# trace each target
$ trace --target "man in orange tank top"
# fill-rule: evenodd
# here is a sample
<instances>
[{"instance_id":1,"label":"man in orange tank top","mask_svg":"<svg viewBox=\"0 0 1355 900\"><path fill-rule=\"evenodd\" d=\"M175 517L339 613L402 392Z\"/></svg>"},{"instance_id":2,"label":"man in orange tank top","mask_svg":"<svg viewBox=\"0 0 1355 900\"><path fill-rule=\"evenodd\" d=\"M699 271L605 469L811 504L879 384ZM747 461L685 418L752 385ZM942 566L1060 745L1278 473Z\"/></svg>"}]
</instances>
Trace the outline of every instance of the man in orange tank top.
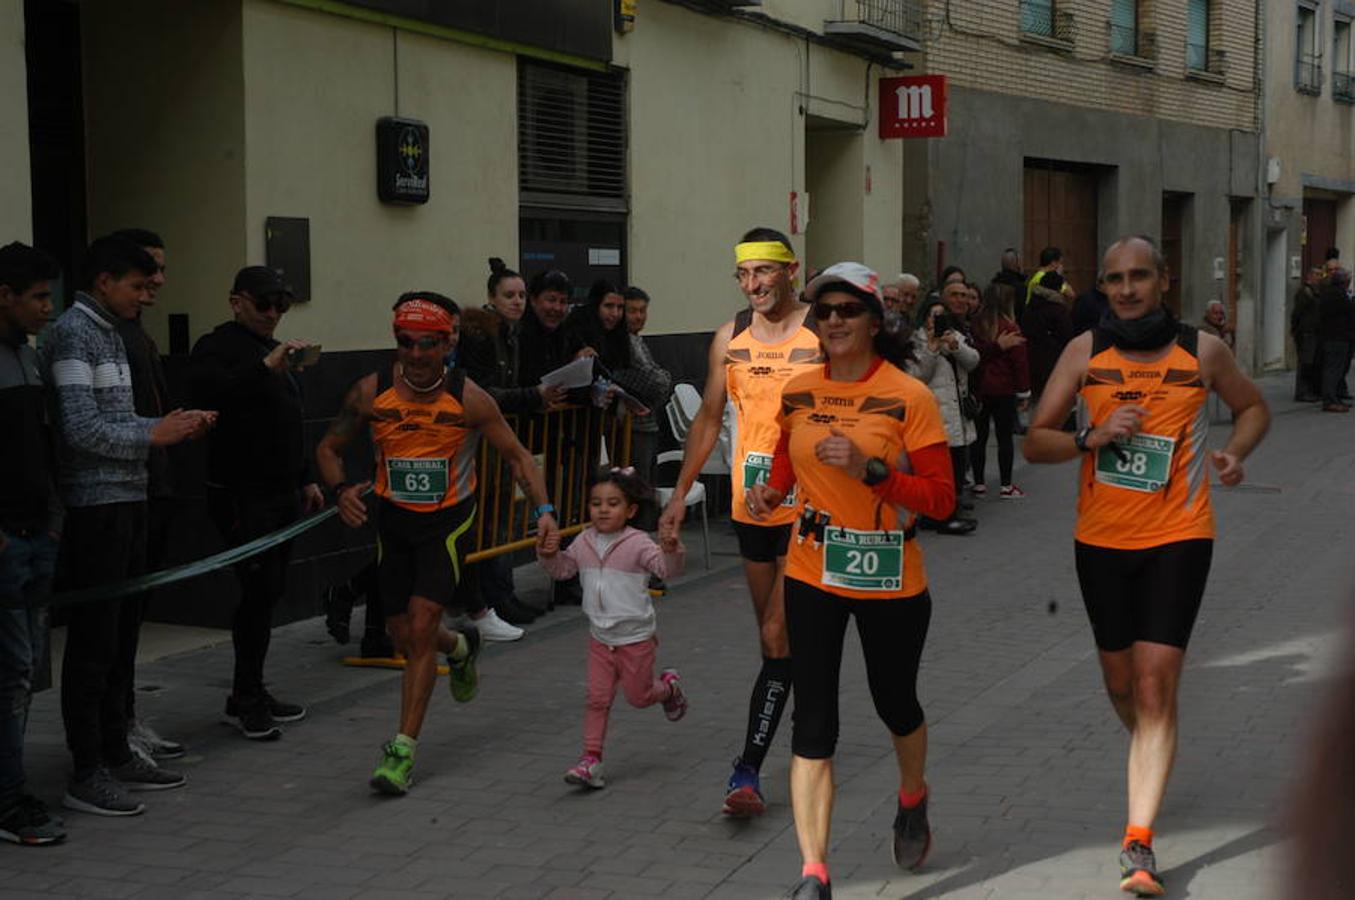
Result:
<instances>
[{"instance_id":1,"label":"man in orange tank top","mask_svg":"<svg viewBox=\"0 0 1355 900\"><path fill-rule=\"evenodd\" d=\"M727 400L733 402L737 416L737 437L731 474L733 493L732 514L753 607L758 620L763 661L752 693L743 752L736 760L726 790L723 812L736 817L756 816L765 810L758 773L790 695L792 681L782 589L786 555L794 516L794 497L765 518L755 518L746 506L745 487L767 480L780 431L777 421L781 389L791 377L816 366L822 359L817 335L806 323L807 306L800 304L794 287L799 265L788 237L773 229L755 228L745 234L735 249L735 278L749 306L718 329L710 345L708 373L701 407L689 430L682 467L671 499L659 522L660 542L667 548L674 547L685 512L684 500L717 441Z\"/></svg>"},{"instance_id":2,"label":"man in orange tank top","mask_svg":"<svg viewBox=\"0 0 1355 900\"><path fill-rule=\"evenodd\" d=\"M1152 849L1152 826L1162 803L1177 744L1177 693L1186 647L1203 594L1212 554L1214 523L1209 497L1209 469L1214 467L1223 486L1235 486L1244 479L1243 461L1262 439L1269 425L1269 411L1257 388L1239 369L1229 348L1219 339L1177 322L1161 299L1170 284L1163 254L1149 238L1125 237L1111 245L1104 258L1104 282L1110 305L1097 328L1073 338L1061 355L1047 385L1022 451L1030 462L1051 463L1082 459L1075 548L1078 575L1111 704L1129 733L1128 816L1120 855L1121 889L1144 897L1165 892ZM1206 402L1211 389L1234 411L1233 431L1222 450L1210 450L1206 442L1209 418ZM1081 429L1072 435L1059 429L1077 398L1083 402Z\"/></svg>"},{"instance_id":3,"label":"man in orange tank top","mask_svg":"<svg viewBox=\"0 0 1355 900\"><path fill-rule=\"evenodd\" d=\"M515 478L536 505L533 515L539 533L548 537L558 530L541 471L506 423L491 395L445 363L459 339L459 308L449 299L429 291L403 294L395 304L394 332L398 347L393 368L363 377L350 389L337 416L317 449L318 469L336 498L340 519L354 529L367 522L369 509L363 498L372 481L350 485L345 476L342 450L365 430L371 430L377 464L375 513L378 535L378 577L389 630L407 662L403 673L399 733L383 747L383 758L369 782L380 793L402 795L410 787L414 753L436 677L437 651L447 653L452 695L459 703L471 700L477 691L480 637L473 625L456 634L442 625L444 607L463 606L473 568L466 565L475 513L475 451L479 435L487 439L510 464Z\"/></svg>"}]
</instances>

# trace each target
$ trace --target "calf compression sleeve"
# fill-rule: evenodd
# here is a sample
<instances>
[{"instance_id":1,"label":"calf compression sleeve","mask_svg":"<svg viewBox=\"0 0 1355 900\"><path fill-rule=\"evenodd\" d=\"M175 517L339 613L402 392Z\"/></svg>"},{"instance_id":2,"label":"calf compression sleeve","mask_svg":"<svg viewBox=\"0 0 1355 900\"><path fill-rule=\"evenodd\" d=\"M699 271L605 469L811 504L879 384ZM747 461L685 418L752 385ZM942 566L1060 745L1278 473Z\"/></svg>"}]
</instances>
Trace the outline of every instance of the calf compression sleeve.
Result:
<instances>
[{"instance_id":1,"label":"calf compression sleeve","mask_svg":"<svg viewBox=\"0 0 1355 900\"><path fill-rule=\"evenodd\" d=\"M762 667L755 682L750 702L745 744L741 759L742 763L756 769L760 769L791 694L792 682L791 660L787 658L776 659L764 657Z\"/></svg>"}]
</instances>

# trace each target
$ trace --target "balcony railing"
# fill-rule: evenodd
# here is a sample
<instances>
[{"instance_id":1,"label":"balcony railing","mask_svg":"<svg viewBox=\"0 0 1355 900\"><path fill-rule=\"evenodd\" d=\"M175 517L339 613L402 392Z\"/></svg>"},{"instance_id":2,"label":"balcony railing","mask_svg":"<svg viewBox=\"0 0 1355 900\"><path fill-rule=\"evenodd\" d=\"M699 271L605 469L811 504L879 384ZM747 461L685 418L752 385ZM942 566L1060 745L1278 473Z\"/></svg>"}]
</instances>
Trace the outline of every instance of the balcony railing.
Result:
<instances>
[{"instance_id":1,"label":"balcony railing","mask_svg":"<svg viewBox=\"0 0 1355 900\"><path fill-rule=\"evenodd\" d=\"M888 51L920 50L924 33L924 14L922 0L841 0L839 19L824 22L824 33L850 42Z\"/></svg>"},{"instance_id":2,"label":"balcony railing","mask_svg":"<svg viewBox=\"0 0 1355 900\"><path fill-rule=\"evenodd\" d=\"M1349 72L1333 71L1333 80L1332 93L1334 99L1347 103L1355 103L1355 74Z\"/></svg>"},{"instance_id":3,"label":"balcony railing","mask_svg":"<svg viewBox=\"0 0 1355 900\"><path fill-rule=\"evenodd\" d=\"M1322 84L1322 66L1319 57L1302 53L1296 58L1295 67L1295 89L1301 92L1320 96Z\"/></svg>"}]
</instances>

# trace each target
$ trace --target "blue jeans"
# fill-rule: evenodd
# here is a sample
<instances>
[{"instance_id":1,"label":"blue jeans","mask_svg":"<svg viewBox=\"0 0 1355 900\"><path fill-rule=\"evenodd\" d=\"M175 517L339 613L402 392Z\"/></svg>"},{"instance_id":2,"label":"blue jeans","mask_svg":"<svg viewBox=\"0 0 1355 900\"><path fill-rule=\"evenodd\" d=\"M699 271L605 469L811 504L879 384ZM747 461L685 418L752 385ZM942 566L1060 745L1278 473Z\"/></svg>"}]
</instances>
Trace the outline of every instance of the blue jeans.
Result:
<instances>
[{"instance_id":1,"label":"blue jeans","mask_svg":"<svg viewBox=\"0 0 1355 900\"><path fill-rule=\"evenodd\" d=\"M6 807L24 790L23 746L35 668L42 661L47 634L47 608L37 604L49 593L57 555L57 543L47 534L24 538L8 534L8 543L0 553L0 602L7 608L0 608L0 808Z\"/></svg>"}]
</instances>

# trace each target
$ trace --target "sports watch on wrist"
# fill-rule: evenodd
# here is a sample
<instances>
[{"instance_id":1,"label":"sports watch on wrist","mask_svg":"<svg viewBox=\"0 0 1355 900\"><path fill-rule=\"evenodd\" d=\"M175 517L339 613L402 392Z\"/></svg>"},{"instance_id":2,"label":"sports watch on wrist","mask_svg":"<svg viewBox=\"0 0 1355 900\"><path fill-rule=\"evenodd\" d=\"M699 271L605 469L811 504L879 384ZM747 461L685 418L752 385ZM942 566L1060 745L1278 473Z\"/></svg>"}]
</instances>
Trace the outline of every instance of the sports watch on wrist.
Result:
<instances>
[{"instance_id":1,"label":"sports watch on wrist","mask_svg":"<svg viewBox=\"0 0 1355 900\"><path fill-rule=\"evenodd\" d=\"M532 519L538 519L545 514L555 514L556 508L550 503L544 503L534 508L532 512Z\"/></svg>"},{"instance_id":2,"label":"sports watch on wrist","mask_svg":"<svg viewBox=\"0 0 1355 900\"><path fill-rule=\"evenodd\" d=\"M868 460L865 467L865 473L862 481L868 486L872 487L888 479L890 475L890 467L884 460L878 457L873 457Z\"/></svg>"},{"instance_id":3,"label":"sports watch on wrist","mask_svg":"<svg viewBox=\"0 0 1355 900\"><path fill-rule=\"evenodd\" d=\"M1093 430L1093 426L1086 426L1078 430L1074 435L1074 439L1075 445L1080 452L1087 452L1091 450L1087 443L1087 439Z\"/></svg>"}]
</instances>

